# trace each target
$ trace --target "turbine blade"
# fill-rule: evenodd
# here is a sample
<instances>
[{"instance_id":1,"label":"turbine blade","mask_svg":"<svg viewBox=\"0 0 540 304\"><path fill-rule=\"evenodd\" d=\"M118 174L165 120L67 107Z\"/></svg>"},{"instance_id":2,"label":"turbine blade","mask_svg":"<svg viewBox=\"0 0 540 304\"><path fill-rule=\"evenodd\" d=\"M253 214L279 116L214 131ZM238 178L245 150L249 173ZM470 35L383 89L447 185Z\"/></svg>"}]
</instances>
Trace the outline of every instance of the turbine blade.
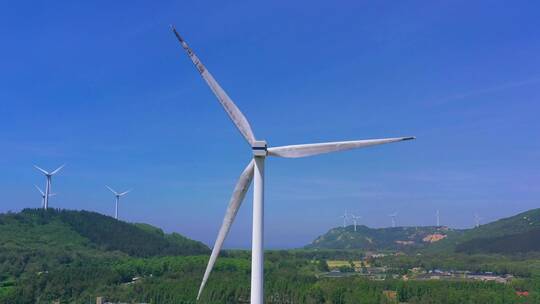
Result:
<instances>
[{"instance_id":1,"label":"turbine blade","mask_svg":"<svg viewBox=\"0 0 540 304\"><path fill-rule=\"evenodd\" d=\"M250 145L253 145L255 138L250 125L247 119L217 82L184 40L178 33L175 28L171 26L173 32L184 49L200 73L203 78L209 86L227 113L232 121Z\"/></svg>"},{"instance_id":2,"label":"turbine blade","mask_svg":"<svg viewBox=\"0 0 540 304\"><path fill-rule=\"evenodd\" d=\"M402 141L415 139L415 137L402 137L398 138L375 139L363 140L335 142L309 144L295 145L276 147L268 148L268 155L289 158L298 158L333 152L341 151L378 145Z\"/></svg>"},{"instance_id":3,"label":"turbine blade","mask_svg":"<svg viewBox=\"0 0 540 304\"><path fill-rule=\"evenodd\" d=\"M50 173L45 170L41 168L36 165L33 166L44 174L46 175L50 175L48 174Z\"/></svg>"},{"instance_id":4,"label":"turbine blade","mask_svg":"<svg viewBox=\"0 0 540 304\"><path fill-rule=\"evenodd\" d=\"M42 196L44 196L45 195L43 191L36 185L34 185L37 190L39 191Z\"/></svg>"},{"instance_id":5,"label":"turbine blade","mask_svg":"<svg viewBox=\"0 0 540 304\"><path fill-rule=\"evenodd\" d=\"M62 165L52 172L51 171L51 175L53 175L57 173L64 167L65 167L65 164Z\"/></svg>"},{"instance_id":6,"label":"turbine blade","mask_svg":"<svg viewBox=\"0 0 540 304\"><path fill-rule=\"evenodd\" d=\"M59 172L61 172L59 171L67 165L65 164L62 165L52 172L51 171L51 175L53 175Z\"/></svg>"},{"instance_id":7,"label":"turbine blade","mask_svg":"<svg viewBox=\"0 0 540 304\"><path fill-rule=\"evenodd\" d=\"M197 297L198 300L203 290L211 272L221 249L225 239L228 234L232 224L243 201L252 181L254 172L254 161L252 160L244 170L241 175L235 187L231 198L224 218L216 240L207 266L204 275Z\"/></svg>"},{"instance_id":8,"label":"turbine blade","mask_svg":"<svg viewBox=\"0 0 540 304\"><path fill-rule=\"evenodd\" d=\"M124 192L117 194L120 196L122 196L132 191L132 189L128 190Z\"/></svg>"},{"instance_id":9,"label":"turbine blade","mask_svg":"<svg viewBox=\"0 0 540 304\"><path fill-rule=\"evenodd\" d=\"M110 187L106 185L104 186L109 189L113 194L118 195L119 195L117 192Z\"/></svg>"}]
</instances>

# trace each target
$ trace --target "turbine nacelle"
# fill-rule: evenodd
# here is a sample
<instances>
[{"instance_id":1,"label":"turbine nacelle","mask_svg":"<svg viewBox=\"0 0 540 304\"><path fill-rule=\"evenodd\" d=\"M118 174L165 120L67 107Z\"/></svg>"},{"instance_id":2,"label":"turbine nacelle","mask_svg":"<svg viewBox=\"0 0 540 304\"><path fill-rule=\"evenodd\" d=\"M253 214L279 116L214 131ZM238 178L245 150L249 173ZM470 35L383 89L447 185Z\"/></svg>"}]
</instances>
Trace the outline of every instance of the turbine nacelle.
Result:
<instances>
[{"instance_id":1,"label":"turbine nacelle","mask_svg":"<svg viewBox=\"0 0 540 304\"><path fill-rule=\"evenodd\" d=\"M253 155L256 157L266 157L268 154L268 146L266 141L262 140L263 141L255 141L253 142L252 147Z\"/></svg>"}]
</instances>

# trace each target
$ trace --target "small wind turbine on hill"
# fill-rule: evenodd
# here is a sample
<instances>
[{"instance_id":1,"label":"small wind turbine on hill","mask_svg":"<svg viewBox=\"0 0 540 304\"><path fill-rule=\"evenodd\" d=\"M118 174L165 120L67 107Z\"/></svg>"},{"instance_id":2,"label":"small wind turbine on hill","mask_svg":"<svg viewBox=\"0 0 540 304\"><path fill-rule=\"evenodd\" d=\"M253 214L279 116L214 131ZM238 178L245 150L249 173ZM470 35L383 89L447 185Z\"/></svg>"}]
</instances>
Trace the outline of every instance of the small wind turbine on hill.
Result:
<instances>
[{"instance_id":1,"label":"small wind turbine on hill","mask_svg":"<svg viewBox=\"0 0 540 304\"><path fill-rule=\"evenodd\" d=\"M391 219L393 229L394 228L396 227L396 220L398 213L396 212L393 213L388 215Z\"/></svg>"},{"instance_id":2,"label":"small wind turbine on hill","mask_svg":"<svg viewBox=\"0 0 540 304\"><path fill-rule=\"evenodd\" d=\"M440 214L439 210L436 210L436 226L439 227L440 225Z\"/></svg>"},{"instance_id":3,"label":"small wind turbine on hill","mask_svg":"<svg viewBox=\"0 0 540 304\"><path fill-rule=\"evenodd\" d=\"M362 218L360 217L362 216L358 216L353 214L352 216L351 214L351 217L353 221L354 226L354 230L356 233L357 229L357 221Z\"/></svg>"},{"instance_id":4,"label":"small wind turbine on hill","mask_svg":"<svg viewBox=\"0 0 540 304\"><path fill-rule=\"evenodd\" d=\"M343 228L347 227L346 226L346 222L348 217L347 211L345 211L345 213L338 218L342 218L343 220Z\"/></svg>"},{"instance_id":5,"label":"small wind turbine on hill","mask_svg":"<svg viewBox=\"0 0 540 304\"><path fill-rule=\"evenodd\" d=\"M49 172L35 165L33 166L40 171L45 175L46 179L46 183L44 197L44 202L43 207L44 209L48 209L49 198L50 196L51 190L52 176L59 172L65 165L65 164L56 169L55 171Z\"/></svg>"},{"instance_id":6,"label":"small wind turbine on hill","mask_svg":"<svg viewBox=\"0 0 540 304\"><path fill-rule=\"evenodd\" d=\"M264 300L264 245L263 241L264 221L264 164L267 156L290 158L297 158L359 148L414 139L414 137L406 137L348 141L294 145L269 148L265 140L257 140L247 119L213 77L177 31L172 27L173 32L181 45L203 78L211 89L230 118L250 146L253 157L242 173L235 187L208 263L197 297L199 299L227 235L248 189L252 181L254 182L253 199L252 251L251 278L251 304L262 304Z\"/></svg>"},{"instance_id":7,"label":"small wind turbine on hill","mask_svg":"<svg viewBox=\"0 0 540 304\"><path fill-rule=\"evenodd\" d=\"M125 195L131 191L132 190L128 190L124 192L120 193L117 192L110 187L109 186L105 186L115 195L116 200L115 201L115 219L118 219L118 210L120 197L124 196Z\"/></svg>"},{"instance_id":8,"label":"small wind turbine on hill","mask_svg":"<svg viewBox=\"0 0 540 304\"><path fill-rule=\"evenodd\" d=\"M41 203L41 208L44 208L45 202L45 194L42 190L41 188L36 185L34 185L37 190L38 190L41 195L42 198ZM51 193L50 195L49 193L49 197L55 196L56 195L55 193Z\"/></svg>"},{"instance_id":9,"label":"small wind turbine on hill","mask_svg":"<svg viewBox=\"0 0 540 304\"><path fill-rule=\"evenodd\" d=\"M474 215L475 226L477 229L480 225L482 219L476 212Z\"/></svg>"}]
</instances>

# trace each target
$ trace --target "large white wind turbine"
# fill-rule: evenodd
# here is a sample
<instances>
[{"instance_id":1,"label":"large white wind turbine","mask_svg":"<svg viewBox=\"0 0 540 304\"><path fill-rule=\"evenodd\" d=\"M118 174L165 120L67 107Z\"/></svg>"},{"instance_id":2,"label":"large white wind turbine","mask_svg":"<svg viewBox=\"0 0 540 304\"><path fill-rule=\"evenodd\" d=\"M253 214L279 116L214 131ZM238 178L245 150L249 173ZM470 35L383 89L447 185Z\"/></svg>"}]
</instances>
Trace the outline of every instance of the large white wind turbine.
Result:
<instances>
[{"instance_id":1,"label":"large white wind turbine","mask_svg":"<svg viewBox=\"0 0 540 304\"><path fill-rule=\"evenodd\" d=\"M395 228L396 226L396 220L398 213L396 212L391 214L387 215L390 217L391 217L392 227Z\"/></svg>"},{"instance_id":2,"label":"large white wind turbine","mask_svg":"<svg viewBox=\"0 0 540 304\"><path fill-rule=\"evenodd\" d=\"M124 192L120 193L117 192L110 187L109 186L105 186L115 195L115 219L118 219L118 209L120 197L124 196L125 195L131 191L132 190L128 190Z\"/></svg>"},{"instance_id":3,"label":"large white wind turbine","mask_svg":"<svg viewBox=\"0 0 540 304\"><path fill-rule=\"evenodd\" d=\"M363 217L356 215L351 215L351 217L353 221L354 226L354 230L356 233L357 229L357 221Z\"/></svg>"},{"instance_id":4,"label":"large white wind turbine","mask_svg":"<svg viewBox=\"0 0 540 304\"><path fill-rule=\"evenodd\" d=\"M251 147L253 154L253 158L242 173L235 187L210 257L197 297L199 299L211 271L241 204L252 181L254 181L253 200L252 251L251 280L251 304L262 304L264 295L263 270L264 248L263 244L264 214L264 170L265 160L267 156L290 158L298 158L326 153L359 148L414 139L414 137L406 137L335 142L308 144L274 147L269 148L264 140L257 140L250 126L249 122L205 67L176 30L172 27L174 34L203 78L209 86L232 121Z\"/></svg>"},{"instance_id":5,"label":"large white wind turbine","mask_svg":"<svg viewBox=\"0 0 540 304\"><path fill-rule=\"evenodd\" d=\"M41 208L44 208L45 204L45 194L42 190L41 188L36 185L34 185L37 190L38 190L41 195L42 199L41 204ZM49 197L55 196L56 195L55 193L51 193L50 192Z\"/></svg>"},{"instance_id":6,"label":"large white wind turbine","mask_svg":"<svg viewBox=\"0 0 540 304\"><path fill-rule=\"evenodd\" d=\"M65 165L65 164L53 171L49 173L49 172L35 165L33 166L40 171L45 175L46 179L46 183L44 197L44 202L43 207L44 209L48 209L48 204L51 191L51 186L52 176L59 172Z\"/></svg>"}]
</instances>

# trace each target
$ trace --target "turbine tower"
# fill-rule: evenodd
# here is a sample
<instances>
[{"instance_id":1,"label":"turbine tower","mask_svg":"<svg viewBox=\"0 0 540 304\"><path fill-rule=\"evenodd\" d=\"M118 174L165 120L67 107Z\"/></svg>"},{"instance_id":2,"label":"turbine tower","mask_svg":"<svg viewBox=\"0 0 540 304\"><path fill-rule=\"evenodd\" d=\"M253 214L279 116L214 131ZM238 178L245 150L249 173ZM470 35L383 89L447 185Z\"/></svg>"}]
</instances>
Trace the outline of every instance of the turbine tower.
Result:
<instances>
[{"instance_id":1,"label":"turbine tower","mask_svg":"<svg viewBox=\"0 0 540 304\"><path fill-rule=\"evenodd\" d=\"M118 219L118 209L120 197L124 196L125 195L131 191L132 190L128 190L124 192L120 193L117 192L110 187L109 186L105 186L115 195L115 219Z\"/></svg>"},{"instance_id":2,"label":"turbine tower","mask_svg":"<svg viewBox=\"0 0 540 304\"><path fill-rule=\"evenodd\" d=\"M37 190L38 190L41 195L42 199L41 204L41 208L44 208L45 202L45 194L42 190L41 188L40 188L36 185L34 185ZM51 193L50 192L49 197L55 196L56 195L55 193Z\"/></svg>"},{"instance_id":3,"label":"turbine tower","mask_svg":"<svg viewBox=\"0 0 540 304\"><path fill-rule=\"evenodd\" d=\"M40 171L45 175L46 179L46 183L44 196L44 200L43 207L45 210L48 209L48 204L51 191L51 186L52 176L59 172L65 165L65 164L53 171L49 173L49 172L35 165L33 166Z\"/></svg>"},{"instance_id":4,"label":"turbine tower","mask_svg":"<svg viewBox=\"0 0 540 304\"><path fill-rule=\"evenodd\" d=\"M354 229L355 233L357 230L357 220L361 219L361 216L353 215L351 215L352 220L353 218Z\"/></svg>"},{"instance_id":5,"label":"turbine tower","mask_svg":"<svg viewBox=\"0 0 540 304\"><path fill-rule=\"evenodd\" d=\"M436 210L436 223L437 227L440 227L440 214L439 210Z\"/></svg>"},{"instance_id":6,"label":"turbine tower","mask_svg":"<svg viewBox=\"0 0 540 304\"><path fill-rule=\"evenodd\" d=\"M396 226L396 220L398 213L396 212L393 213L388 215L390 218L391 216L392 227L395 228Z\"/></svg>"},{"instance_id":7,"label":"turbine tower","mask_svg":"<svg viewBox=\"0 0 540 304\"><path fill-rule=\"evenodd\" d=\"M414 137L406 137L349 141L307 144L276 147L269 148L265 140L257 140L247 119L213 77L173 26L170 27L181 45L228 115L249 145L253 154L253 158L242 173L235 187L210 257L197 297L199 299L227 235L248 189L252 181L254 182L253 199L252 252L251 279L251 304L262 304L264 300L264 282L263 278L264 252L263 238L264 220L264 171L265 161L267 156L290 158L296 158L365 147L414 139Z\"/></svg>"}]
</instances>

